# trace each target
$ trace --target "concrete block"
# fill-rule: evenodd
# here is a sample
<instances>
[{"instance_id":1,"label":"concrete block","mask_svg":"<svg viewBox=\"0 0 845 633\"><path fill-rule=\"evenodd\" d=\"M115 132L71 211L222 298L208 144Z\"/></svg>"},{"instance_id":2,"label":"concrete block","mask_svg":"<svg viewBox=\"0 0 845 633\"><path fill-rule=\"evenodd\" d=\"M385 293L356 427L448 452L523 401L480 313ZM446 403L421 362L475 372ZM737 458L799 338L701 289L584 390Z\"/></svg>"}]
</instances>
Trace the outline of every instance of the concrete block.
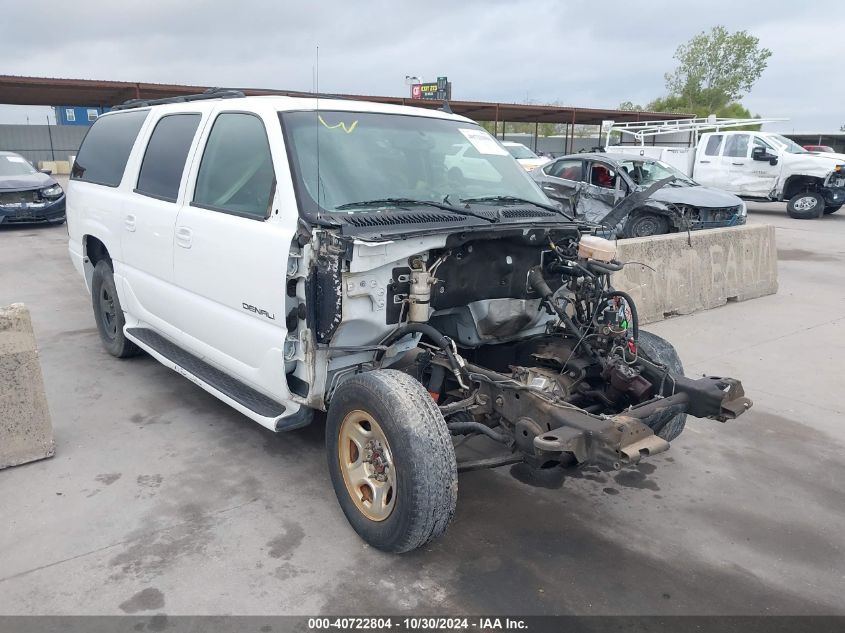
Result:
<instances>
[{"instance_id":1,"label":"concrete block","mask_svg":"<svg viewBox=\"0 0 845 633\"><path fill-rule=\"evenodd\" d=\"M617 259L622 262L642 262L628 264L611 278L615 288L629 293L635 301L641 324L658 321L670 316L691 313L720 306L730 301L743 301L777 292L777 253L774 227L770 225L746 225L738 227L695 231L688 235L684 233L631 239L619 241Z\"/></svg>"},{"instance_id":2,"label":"concrete block","mask_svg":"<svg viewBox=\"0 0 845 633\"><path fill-rule=\"evenodd\" d=\"M48 170L55 174L57 169L56 165L56 161L38 161L38 170Z\"/></svg>"},{"instance_id":3,"label":"concrete block","mask_svg":"<svg viewBox=\"0 0 845 633\"><path fill-rule=\"evenodd\" d=\"M0 469L50 457L55 453L51 421L29 313L24 304L14 304L5 308L0 307Z\"/></svg>"},{"instance_id":4,"label":"concrete block","mask_svg":"<svg viewBox=\"0 0 845 633\"><path fill-rule=\"evenodd\" d=\"M71 163L68 161L58 160L52 162L55 166L55 170L51 173L54 175L70 175Z\"/></svg>"}]
</instances>

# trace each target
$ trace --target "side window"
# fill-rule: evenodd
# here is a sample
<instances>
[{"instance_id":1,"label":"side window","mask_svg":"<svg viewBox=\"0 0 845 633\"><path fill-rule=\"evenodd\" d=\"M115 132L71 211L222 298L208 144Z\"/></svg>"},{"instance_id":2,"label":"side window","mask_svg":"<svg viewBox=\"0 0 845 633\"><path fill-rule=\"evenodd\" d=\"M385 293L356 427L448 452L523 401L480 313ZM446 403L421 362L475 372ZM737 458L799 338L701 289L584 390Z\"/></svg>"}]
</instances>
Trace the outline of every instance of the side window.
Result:
<instances>
[{"instance_id":1,"label":"side window","mask_svg":"<svg viewBox=\"0 0 845 633\"><path fill-rule=\"evenodd\" d=\"M753 137L753 147L760 147L764 148L767 153L777 154L776 150L765 141L758 137Z\"/></svg>"},{"instance_id":2,"label":"side window","mask_svg":"<svg viewBox=\"0 0 845 633\"><path fill-rule=\"evenodd\" d=\"M719 151L722 143L723 135L713 135L708 138L707 144L705 150L705 155L712 156L719 156Z\"/></svg>"},{"instance_id":3,"label":"side window","mask_svg":"<svg viewBox=\"0 0 845 633\"><path fill-rule=\"evenodd\" d=\"M99 117L88 131L80 148L71 173L71 179L114 187L119 186L127 162L138 133L148 114L148 110L133 110Z\"/></svg>"},{"instance_id":4,"label":"side window","mask_svg":"<svg viewBox=\"0 0 845 633\"><path fill-rule=\"evenodd\" d=\"M750 136L747 134L735 134L727 137L723 154L723 156L734 157L747 157L748 153L748 148Z\"/></svg>"},{"instance_id":5,"label":"side window","mask_svg":"<svg viewBox=\"0 0 845 633\"><path fill-rule=\"evenodd\" d=\"M607 165L596 162L591 164L590 173L590 184L604 188L613 189L615 185L616 172Z\"/></svg>"},{"instance_id":6,"label":"side window","mask_svg":"<svg viewBox=\"0 0 845 633\"><path fill-rule=\"evenodd\" d=\"M267 217L274 186L274 175L269 144L263 122L257 116L243 113L223 113L217 117L207 140L200 165L193 200L193 205L262 220Z\"/></svg>"},{"instance_id":7,"label":"side window","mask_svg":"<svg viewBox=\"0 0 845 633\"><path fill-rule=\"evenodd\" d=\"M147 145L138 179L136 192L172 202L176 201L179 187L190 147L201 119L199 114L166 115L158 121Z\"/></svg>"},{"instance_id":8,"label":"side window","mask_svg":"<svg viewBox=\"0 0 845 633\"><path fill-rule=\"evenodd\" d=\"M578 182L582 179L583 161L575 159L566 159L554 162L547 168L546 173L550 176Z\"/></svg>"}]
</instances>

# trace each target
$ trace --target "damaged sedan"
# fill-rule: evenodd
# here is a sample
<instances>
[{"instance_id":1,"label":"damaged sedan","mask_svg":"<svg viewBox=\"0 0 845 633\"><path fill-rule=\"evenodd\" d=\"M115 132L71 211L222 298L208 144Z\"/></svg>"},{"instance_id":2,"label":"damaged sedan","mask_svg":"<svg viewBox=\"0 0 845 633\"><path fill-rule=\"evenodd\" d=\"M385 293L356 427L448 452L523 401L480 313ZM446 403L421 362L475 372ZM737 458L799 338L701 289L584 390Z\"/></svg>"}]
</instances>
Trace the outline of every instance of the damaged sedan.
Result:
<instances>
[{"instance_id":1,"label":"damaged sedan","mask_svg":"<svg viewBox=\"0 0 845 633\"><path fill-rule=\"evenodd\" d=\"M105 349L121 359L144 351L263 426L279 433L324 422L328 469L341 508L352 527L370 545L389 552L411 551L444 534L457 506L458 472L521 462L532 468L627 468L664 451L683 430L689 416L726 422L751 407L738 380L723 376L687 377L672 344L641 329L634 298L613 288L610 275L622 268L613 242L594 235L598 228L551 202L500 142L471 120L445 112L345 100L242 96L229 90L173 100L132 102L98 118L80 149L71 182L69 254L91 293L94 317ZM457 458L454 439L477 436L491 440L497 450L483 457ZM154 159L167 155L166 170Z\"/></svg>"},{"instance_id":2,"label":"damaged sedan","mask_svg":"<svg viewBox=\"0 0 845 633\"><path fill-rule=\"evenodd\" d=\"M681 231L742 225L746 223L746 203L736 196L723 190L702 186L667 163L648 158L631 156L613 156L601 153L584 153L561 157L531 174L547 195L568 205L580 218L607 226L609 237L643 237ZM611 210L630 195L642 191L662 181L666 181L662 186L651 191L650 195L611 226L603 220Z\"/></svg>"}]
</instances>

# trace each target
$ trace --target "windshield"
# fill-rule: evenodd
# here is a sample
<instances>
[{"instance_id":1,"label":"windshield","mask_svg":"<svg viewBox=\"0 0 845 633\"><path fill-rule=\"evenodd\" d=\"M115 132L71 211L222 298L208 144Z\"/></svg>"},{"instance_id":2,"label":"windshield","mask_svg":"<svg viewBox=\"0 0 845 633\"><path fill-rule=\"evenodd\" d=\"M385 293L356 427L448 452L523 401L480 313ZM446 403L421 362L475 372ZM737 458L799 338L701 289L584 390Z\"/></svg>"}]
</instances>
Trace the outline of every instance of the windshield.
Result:
<instances>
[{"instance_id":1,"label":"windshield","mask_svg":"<svg viewBox=\"0 0 845 633\"><path fill-rule=\"evenodd\" d=\"M509 145L504 145L505 149L516 159L536 159L539 157L524 145L518 144L513 145L507 144Z\"/></svg>"},{"instance_id":2,"label":"windshield","mask_svg":"<svg viewBox=\"0 0 845 633\"><path fill-rule=\"evenodd\" d=\"M23 157L15 155L0 155L0 176L16 176L29 175L37 172Z\"/></svg>"},{"instance_id":3,"label":"windshield","mask_svg":"<svg viewBox=\"0 0 845 633\"><path fill-rule=\"evenodd\" d=\"M772 141L781 146L789 153L799 154L800 153L808 153L805 149L790 139L778 134L767 134L765 138Z\"/></svg>"},{"instance_id":4,"label":"windshield","mask_svg":"<svg viewBox=\"0 0 845 633\"><path fill-rule=\"evenodd\" d=\"M491 135L473 123L416 116L356 112L326 111L280 112L300 206L305 214L314 216L320 211L333 211L342 206L364 201L397 198L420 200L457 205L462 199L501 196L518 197L542 204L550 203L525 171Z\"/></svg>"},{"instance_id":5,"label":"windshield","mask_svg":"<svg viewBox=\"0 0 845 633\"><path fill-rule=\"evenodd\" d=\"M691 186L698 185L696 183L676 168L664 162L653 160L624 160L619 162L619 166L631 177L635 184L646 187L660 180L670 177L674 177L684 185Z\"/></svg>"}]
</instances>

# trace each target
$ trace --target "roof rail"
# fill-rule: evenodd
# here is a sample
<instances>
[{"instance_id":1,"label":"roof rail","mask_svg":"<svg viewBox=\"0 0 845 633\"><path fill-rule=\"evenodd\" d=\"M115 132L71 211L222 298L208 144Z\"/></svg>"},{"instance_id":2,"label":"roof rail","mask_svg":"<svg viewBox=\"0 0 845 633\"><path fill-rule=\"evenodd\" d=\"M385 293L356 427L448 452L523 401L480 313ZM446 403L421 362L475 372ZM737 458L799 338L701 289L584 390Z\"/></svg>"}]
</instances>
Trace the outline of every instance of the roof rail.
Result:
<instances>
[{"instance_id":1,"label":"roof rail","mask_svg":"<svg viewBox=\"0 0 845 633\"><path fill-rule=\"evenodd\" d=\"M211 88L199 94L185 95L156 99L133 99L125 101L124 103L113 107L112 110L120 110L144 107L164 104L188 102L212 99L233 98L245 97L244 93L238 90L221 88Z\"/></svg>"}]
</instances>

